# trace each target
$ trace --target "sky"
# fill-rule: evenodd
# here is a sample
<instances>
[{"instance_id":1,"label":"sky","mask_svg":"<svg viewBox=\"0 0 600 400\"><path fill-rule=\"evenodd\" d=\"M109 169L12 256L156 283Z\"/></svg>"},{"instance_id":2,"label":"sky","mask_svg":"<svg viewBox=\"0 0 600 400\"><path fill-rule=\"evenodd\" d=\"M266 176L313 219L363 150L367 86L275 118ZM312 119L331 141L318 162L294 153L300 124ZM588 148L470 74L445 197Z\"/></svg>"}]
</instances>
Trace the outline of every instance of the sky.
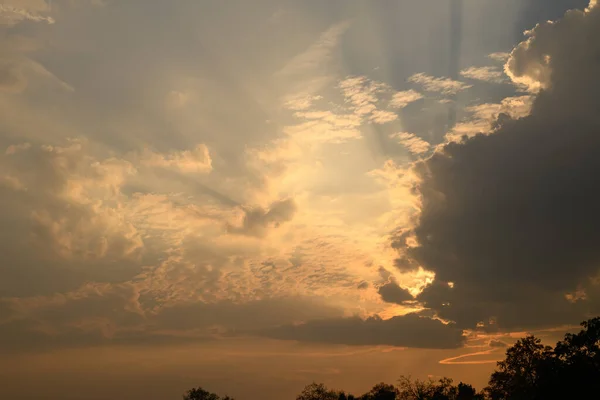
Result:
<instances>
[{"instance_id":1,"label":"sky","mask_svg":"<svg viewBox=\"0 0 600 400\"><path fill-rule=\"evenodd\" d=\"M482 387L508 345L529 332L551 344L586 319L600 314L600 211L597 207L600 133L600 7L587 0L255 0L202 1L120 0L0 0L0 381L0 397L14 399L176 399L195 385L243 400L291 398L313 380L358 394L407 374L420 378L446 376Z\"/></svg>"}]
</instances>

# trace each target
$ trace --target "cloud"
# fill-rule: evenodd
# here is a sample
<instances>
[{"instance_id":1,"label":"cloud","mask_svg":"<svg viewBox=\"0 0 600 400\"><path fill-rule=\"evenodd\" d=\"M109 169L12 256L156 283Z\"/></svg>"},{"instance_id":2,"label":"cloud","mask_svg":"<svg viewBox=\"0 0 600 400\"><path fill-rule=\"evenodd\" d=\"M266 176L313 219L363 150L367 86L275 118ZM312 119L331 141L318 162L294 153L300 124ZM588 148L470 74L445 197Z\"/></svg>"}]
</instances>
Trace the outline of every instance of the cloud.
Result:
<instances>
[{"instance_id":1,"label":"cloud","mask_svg":"<svg viewBox=\"0 0 600 400\"><path fill-rule=\"evenodd\" d=\"M44 16L36 13L40 11L49 11L44 1L23 2L29 4L24 4L21 2L12 0L14 1L8 1L8 3L0 4L0 25L12 26L22 21L45 22L52 25L55 22L53 18L49 16ZM16 3L20 6L13 5L9 3Z\"/></svg>"},{"instance_id":2,"label":"cloud","mask_svg":"<svg viewBox=\"0 0 600 400\"><path fill-rule=\"evenodd\" d=\"M376 124L385 124L391 122L392 122L398 119L398 117L396 113L384 110L376 110L371 113L371 114L369 118L370 121Z\"/></svg>"},{"instance_id":3,"label":"cloud","mask_svg":"<svg viewBox=\"0 0 600 400\"><path fill-rule=\"evenodd\" d=\"M5 176L0 176L0 185L2 185L16 191L26 191L27 189L25 185L17 178L11 175L3 175Z\"/></svg>"},{"instance_id":4,"label":"cloud","mask_svg":"<svg viewBox=\"0 0 600 400\"><path fill-rule=\"evenodd\" d=\"M390 138L397 139L399 143L406 147L411 153L416 154L421 154L425 153L430 150L431 146L429 143L412 133L406 132L401 132L390 135Z\"/></svg>"},{"instance_id":5,"label":"cloud","mask_svg":"<svg viewBox=\"0 0 600 400\"><path fill-rule=\"evenodd\" d=\"M404 108L410 104L423 98L424 96L420 93L411 89L412 90L397 92L393 94L389 104L390 107L400 109Z\"/></svg>"},{"instance_id":6,"label":"cloud","mask_svg":"<svg viewBox=\"0 0 600 400\"><path fill-rule=\"evenodd\" d=\"M167 154L161 154L148 150L143 153L141 157L141 163L146 166L155 167L172 168L185 173L206 173L212 171L212 160L207 146L203 144L199 144L195 148L191 150L173 151Z\"/></svg>"},{"instance_id":7,"label":"cloud","mask_svg":"<svg viewBox=\"0 0 600 400\"><path fill-rule=\"evenodd\" d=\"M265 235L268 228L277 228L282 223L290 221L293 217L296 211L296 203L291 199L287 199L272 203L268 210L257 208L246 211L242 223L242 227L229 227L230 232L240 234L261 236Z\"/></svg>"},{"instance_id":8,"label":"cloud","mask_svg":"<svg viewBox=\"0 0 600 400\"><path fill-rule=\"evenodd\" d=\"M183 304L164 308L154 316L156 329L182 331L219 327L229 334L237 334L244 335L251 331L258 329L265 329L285 324L291 324L311 318L330 318L340 316L341 311L325 304L318 298L287 297L285 298L273 298L246 302L241 304L229 301L224 301L213 303L206 303L198 302L190 304Z\"/></svg>"},{"instance_id":9,"label":"cloud","mask_svg":"<svg viewBox=\"0 0 600 400\"><path fill-rule=\"evenodd\" d=\"M6 201L13 201L13 218L21 212L28 216L31 227L30 239L38 249L47 251L60 257L89 259L106 257L115 258L134 256L143 246L141 238L134 227L122 218L118 208L113 208L112 205L122 200L120 189L128 175L135 174L135 170L128 162L115 159L96 160L85 152L86 142L74 140L63 146L32 146L28 143L12 145L7 148L4 158L0 161L11 177L12 187L22 189L10 194Z\"/></svg>"},{"instance_id":10,"label":"cloud","mask_svg":"<svg viewBox=\"0 0 600 400\"><path fill-rule=\"evenodd\" d=\"M304 111L310 109L313 104L318 100L322 99L322 96L306 94L301 94L299 95L291 96L285 101L284 106L288 109L295 111Z\"/></svg>"},{"instance_id":11,"label":"cloud","mask_svg":"<svg viewBox=\"0 0 600 400\"><path fill-rule=\"evenodd\" d=\"M339 85L346 100L358 115L368 115L377 109L376 104L378 101L378 94L389 89L388 87L382 84L368 80L366 77L361 76L359 77L350 77L340 82Z\"/></svg>"},{"instance_id":12,"label":"cloud","mask_svg":"<svg viewBox=\"0 0 600 400\"><path fill-rule=\"evenodd\" d=\"M505 63L508 59L510 57L510 53L502 52L495 52L488 55L488 58L497 62Z\"/></svg>"},{"instance_id":13,"label":"cloud","mask_svg":"<svg viewBox=\"0 0 600 400\"><path fill-rule=\"evenodd\" d=\"M165 104L166 108L171 110L180 109L186 106L190 100L190 95L182 91L172 90L167 95L165 99Z\"/></svg>"},{"instance_id":14,"label":"cloud","mask_svg":"<svg viewBox=\"0 0 600 400\"><path fill-rule=\"evenodd\" d=\"M596 111L600 105L597 95L600 85L598 77L600 42L588 39L600 35L600 8L595 7L588 11L570 11L558 22L541 24L529 33L529 39L517 47L507 65L511 77L539 84L542 89L533 101L530 115L520 119L500 118L492 134L475 136L458 143L447 144L426 161L417 164L415 171L421 179L417 189L422 199L422 211L413 232L417 246L408 246L405 236L398 236L398 242L413 261L436 274L435 282L427 287L417 298L445 319L455 321L462 327L473 328L479 323L486 329L519 329L575 323L599 307L589 296L600 289L593 279L599 274L600 256L598 249L600 216L595 200L599 195L595 177L600 174L600 160L596 154L600 138L597 133L600 126ZM583 290L588 297L571 302L564 296Z\"/></svg>"},{"instance_id":15,"label":"cloud","mask_svg":"<svg viewBox=\"0 0 600 400\"><path fill-rule=\"evenodd\" d=\"M391 303L402 305L405 302L409 301L414 300L413 296L411 295L409 291L401 287L394 281L385 284L379 287L378 292L384 302Z\"/></svg>"},{"instance_id":16,"label":"cloud","mask_svg":"<svg viewBox=\"0 0 600 400\"><path fill-rule=\"evenodd\" d=\"M349 21L344 21L333 25L323 32L317 40L313 43L303 52L294 57L280 70L276 73L276 77L281 80L288 89L287 102L298 96L313 95L334 79L336 69L333 65L334 55L334 51L337 47L341 39L350 26Z\"/></svg>"},{"instance_id":17,"label":"cloud","mask_svg":"<svg viewBox=\"0 0 600 400\"><path fill-rule=\"evenodd\" d=\"M12 93L17 93L21 92L26 88L27 84L27 80L24 75L19 65L13 62L4 61L0 61L0 91Z\"/></svg>"},{"instance_id":18,"label":"cloud","mask_svg":"<svg viewBox=\"0 0 600 400\"><path fill-rule=\"evenodd\" d=\"M385 320L378 317L371 317L365 320L358 317L314 320L303 324L287 325L262 331L260 335L275 339L320 343L354 345L352 346L384 345L404 347L443 349L461 347L464 341L463 332L452 325L445 325L439 321L413 314L398 316Z\"/></svg>"},{"instance_id":19,"label":"cloud","mask_svg":"<svg viewBox=\"0 0 600 400\"><path fill-rule=\"evenodd\" d=\"M156 301L150 301L144 288L139 285L129 283L116 285L95 283L84 285L72 292L29 298L5 298L0 301L3 318L0 322L0 353L31 351L66 348L116 345L143 345L178 344L204 341L225 337L246 335L249 331L268 328L312 318L335 318L341 315L341 310L324 304L320 299L296 297L276 298L246 302L241 304L229 301L182 303L156 306Z\"/></svg>"},{"instance_id":20,"label":"cloud","mask_svg":"<svg viewBox=\"0 0 600 400\"><path fill-rule=\"evenodd\" d=\"M494 354L494 348L489 350L479 351L477 352L465 354L438 361L441 365L472 365L491 364L495 364L503 358L501 354Z\"/></svg>"},{"instance_id":21,"label":"cloud","mask_svg":"<svg viewBox=\"0 0 600 400\"><path fill-rule=\"evenodd\" d=\"M465 78L482 81L494 83L501 83L505 80L503 71L502 71L496 67L486 67L470 67L459 72Z\"/></svg>"},{"instance_id":22,"label":"cloud","mask_svg":"<svg viewBox=\"0 0 600 400\"><path fill-rule=\"evenodd\" d=\"M408 78L408 82L415 83L421 85L426 91L433 92L438 92L444 95L453 95L472 87L471 85L445 77L436 77L428 75L424 73L417 73Z\"/></svg>"},{"instance_id":23,"label":"cloud","mask_svg":"<svg viewBox=\"0 0 600 400\"><path fill-rule=\"evenodd\" d=\"M503 348L508 347L508 346L505 342L498 340L493 339L488 342L488 346L494 348Z\"/></svg>"},{"instance_id":24,"label":"cloud","mask_svg":"<svg viewBox=\"0 0 600 400\"><path fill-rule=\"evenodd\" d=\"M377 124L383 124L394 121L398 118L396 114L392 112L379 109L378 104L380 101L380 96L391 91L390 87L382 83L370 80L363 76L349 77L341 81L339 85L347 103L348 103L355 114Z\"/></svg>"},{"instance_id":25,"label":"cloud","mask_svg":"<svg viewBox=\"0 0 600 400\"><path fill-rule=\"evenodd\" d=\"M384 280L377 276L379 266L394 272L394 250L380 251L388 242L388 233L400 224L406 230L420 206L414 171L387 159L409 163L406 152L387 135L405 129L440 141L441 133L427 126L417 130L408 114L434 124L447 107L420 100L424 95L414 90L398 92L369 76L337 84L348 71L372 71L372 65L355 65L354 50L340 44L345 33L360 34L362 24L332 23L338 13L327 12L305 24L267 24L273 4L256 4L249 19L246 7L219 7L219 19L213 19L215 8L202 2L186 2L173 6L154 1L107 1L104 9L88 9L90 1L54 0L54 10L48 13L44 0L10 2L34 15L56 17L55 25L25 19L3 31L0 94L0 223L11 228L0 233L1 272L0 293L20 299L10 304L18 316L6 327L20 343L37 342L52 346L105 344L172 343L210 339L238 331L311 321L319 318L334 319L357 312L364 316L398 309L382 302L376 291ZM412 260L400 258L396 265L412 269L400 282L414 293L433 277ZM395 139L418 155L435 150L418 136L405 133ZM329 295L337 307L330 308L328 301L283 300L293 294L302 297ZM396 320L373 323L390 334L379 342L391 342ZM296 20L303 5L289 9L283 19ZM223 32L223 20L237 21L234 31ZM493 119L483 106L471 113ZM419 113L398 110L416 102ZM422 329L448 329L434 321ZM421 71L415 56L411 71ZM388 151L401 151L400 161Z\"/></svg>"},{"instance_id":26,"label":"cloud","mask_svg":"<svg viewBox=\"0 0 600 400\"><path fill-rule=\"evenodd\" d=\"M25 143L17 144L8 146L5 152L6 155L11 155L15 154L20 151L24 151L29 149L31 148L31 144L26 142Z\"/></svg>"},{"instance_id":27,"label":"cloud","mask_svg":"<svg viewBox=\"0 0 600 400\"><path fill-rule=\"evenodd\" d=\"M359 128L362 124L362 120L361 116L354 114L339 114L328 111L301 111L294 114L296 118L306 121L296 125L291 125L284 128L284 133L293 139L303 143L342 143L353 140L362 138Z\"/></svg>"},{"instance_id":28,"label":"cloud","mask_svg":"<svg viewBox=\"0 0 600 400\"><path fill-rule=\"evenodd\" d=\"M467 137L471 137L477 134L490 134L498 125L499 117L516 119L525 117L529 115L534 98L529 95L504 98L500 103L485 103L464 108L470 116L456 124L451 131L446 134L447 141L460 141Z\"/></svg>"}]
</instances>

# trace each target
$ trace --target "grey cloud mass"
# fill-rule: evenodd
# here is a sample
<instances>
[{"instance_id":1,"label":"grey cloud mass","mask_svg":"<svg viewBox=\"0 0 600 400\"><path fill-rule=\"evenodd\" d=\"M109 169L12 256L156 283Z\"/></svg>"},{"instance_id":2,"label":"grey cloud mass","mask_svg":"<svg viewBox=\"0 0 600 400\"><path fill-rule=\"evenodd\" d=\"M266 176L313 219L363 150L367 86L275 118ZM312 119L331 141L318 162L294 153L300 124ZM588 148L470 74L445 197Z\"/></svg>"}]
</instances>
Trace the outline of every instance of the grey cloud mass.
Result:
<instances>
[{"instance_id":1,"label":"grey cloud mass","mask_svg":"<svg viewBox=\"0 0 600 400\"><path fill-rule=\"evenodd\" d=\"M407 301L415 300L409 291L405 289L400 287L397 283L392 281L387 283L378 288L378 293L385 302L398 304L400 305Z\"/></svg>"},{"instance_id":2,"label":"grey cloud mass","mask_svg":"<svg viewBox=\"0 0 600 400\"><path fill-rule=\"evenodd\" d=\"M341 316L341 310L323 305L321 299L295 298L275 298L238 304L228 301L209 303L198 302L173 306L153 305L148 293L131 284L113 286L106 284L89 284L70 294L22 300L16 298L0 300L0 323L3 329L0 333L0 354L66 348L114 345L182 344L199 341L214 340L225 337L250 335L257 329L268 329L284 324L296 323L311 318L335 318Z\"/></svg>"},{"instance_id":3,"label":"grey cloud mass","mask_svg":"<svg viewBox=\"0 0 600 400\"><path fill-rule=\"evenodd\" d=\"M406 250L415 262L436 273L436 282L425 289L418 298L442 317L455 321L462 327L473 327L482 320L491 329L513 329L576 322L584 317L596 307L588 299L569 300L568 295L577 291L596 293L600 288L593 280L599 273L600 255L597 244L600 240L600 213L595 201L600 195L597 178L600 173L600 160L595 151L600 145L600 121L598 117L600 80L597 72L600 67L600 7L587 11L570 11L557 23L542 23L530 33L528 39L514 50L507 64L507 71L513 79L543 88L534 101L531 115L518 120L502 119L494 134L477 136L459 143L449 143L428 160L418 164L415 169L421 180L418 190L422 198L422 211L414 232L419 245ZM455 283L452 288L444 282Z\"/></svg>"},{"instance_id":4,"label":"grey cloud mass","mask_svg":"<svg viewBox=\"0 0 600 400\"><path fill-rule=\"evenodd\" d=\"M406 347L441 349L460 347L463 343L464 339L462 331L452 324L446 326L440 321L414 314L402 315L386 320L376 317L370 317L365 320L358 317L315 320L302 324L283 326L263 331L262 335L270 338L310 342L355 345L386 345Z\"/></svg>"}]
</instances>

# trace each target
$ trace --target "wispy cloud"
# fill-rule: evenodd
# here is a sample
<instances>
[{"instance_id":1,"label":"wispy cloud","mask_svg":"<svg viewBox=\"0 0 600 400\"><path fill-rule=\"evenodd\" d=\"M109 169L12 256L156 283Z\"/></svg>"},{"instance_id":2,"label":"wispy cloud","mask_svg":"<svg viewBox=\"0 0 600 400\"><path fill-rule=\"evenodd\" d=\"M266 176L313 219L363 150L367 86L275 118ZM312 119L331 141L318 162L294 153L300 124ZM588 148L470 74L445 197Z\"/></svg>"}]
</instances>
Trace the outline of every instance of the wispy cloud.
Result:
<instances>
[{"instance_id":1,"label":"wispy cloud","mask_svg":"<svg viewBox=\"0 0 600 400\"><path fill-rule=\"evenodd\" d=\"M418 73L411 76L407 81L421 85L427 91L434 92L438 92L445 95L452 95L470 88L473 86L471 85L445 77L436 77L422 73Z\"/></svg>"},{"instance_id":2,"label":"wispy cloud","mask_svg":"<svg viewBox=\"0 0 600 400\"><path fill-rule=\"evenodd\" d=\"M398 140L398 142L407 148L411 153L419 155L427 152L431 149L431 144L424 140L419 137L413 133L405 132L393 133L395 134L390 135L391 138Z\"/></svg>"},{"instance_id":3,"label":"wispy cloud","mask_svg":"<svg viewBox=\"0 0 600 400\"><path fill-rule=\"evenodd\" d=\"M292 58L285 66L276 73L276 78L282 81L282 85L287 86L288 98L285 100L289 101L299 96L312 95L320 90L334 79L337 69L334 64L333 51L338 45L341 38L350 26L350 22L345 21L334 25L320 35L320 36L308 49Z\"/></svg>"},{"instance_id":4,"label":"wispy cloud","mask_svg":"<svg viewBox=\"0 0 600 400\"><path fill-rule=\"evenodd\" d=\"M294 114L296 118L306 121L296 125L292 125L284 128L284 132L291 137L301 142L326 143L342 143L350 140L362 138L359 128L362 124L361 117L355 114L337 114L330 111L302 111Z\"/></svg>"},{"instance_id":5,"label":"wispy cloud","mask_svg":"<svg viewBox=\"0 0 600 400\"><path fill-rule=\"evenodd\" d=\"M145 150L141 156L141 161L143 165L154 167L174 168L184 172L195 172L204 173L212 171L212 160L207 146L203 144L199 144L195 148L191 150L173 151L167 154L162 154L149 150Z\"/></svg>"},{"instance_id":6,"label":"wispy cloud","mask_svg":"<svg viewBox=\"0 0 600 400\"><path fill-rule=\"evenodd\" d=\"M0 4L0 25L13 25L25 20L36 22L45 22L52 25L55 21L52 17L40 15L30 11L24 8L21 8L6 4Z\"/></svg>"},{"instance_id":7,"label":"wispy cloud","mask_svg":"<svg viewBox=\"0 0 600 400\"><path fill-rule=\"evenodd\" d=\"M400 109L404 108L410 104L423 98L424 96L420 93L416 91L411 89L412 90L397 92L393 94L389 104L390 107Z\"/></svg>"},{"instance_id":8,"label":"wispy cloud","mask_svg":"<svg viewBox=\"0 0 600 400\"><path fill-rule=\"evenodd\" d=\"M499 103L487 103L471 106L465 109L471 116L456 124L452 131L446 135L446 139L450 141L460 141L464 136L469 137L479 133L490 133L500 114L505 114L514 119L522 118L529 114L533 100L533 96L525 95L505 98Z\"/></svg>"},{"instance_id":9,"label":"wispy cloud","mask_svg":"<svg viewBox=\"0 0 600 400\"><path fill-rule=\"evenodd\" d=\"M389 86L380 82L370 80L363 76L357 77L350 77L343 80L339 84L346 101L350 106L354 113L376 124L384 124L396 120L397 116L395 113L385 110L380 109L378 105L381 95L389 93L391 89Z\"/></svg>"},{"instance_id":10,"label":"wispy cloud","mask_svg":"<svg viewBox=\"0 0 600 400\"><path fill-rule=\"evenodd\" d=\"M284 107L290 110L295 111L301 111L308 110L314 103L323 97L318 95L304 94L300 94L298 95L293 95L287 98L284 104Z\"/></svg>"},{"instance_id":11,"label":"wispy cloud","mask_svg":"<svg viewBox=\"0 0 600 400\"><path fill-rule=\"evenodd\" d=\"M510 56L510 53L504 52L496 52L489 54L487 57L494 61L503 63L507 61Z\"/></svg>"},{"instance_id":12,"label":"wispy cloud","mask_svg":"<svg viewBox=\"0 0 600 400\"><path fill-rule=\"evenodd\" d=\"M461 71L460 74L465 78L477 80L494 83L501 83L505 81L505 74L499 68L495 67L483 66L485 67L470 67Z\"/></svg>"},{"instance_id":13,"label":"wispy cloud","mask_svg":"<svg viewBox=\"0 0 600 400\"><path fill-rule=\"evenodd\" d=\"M445 359L439 361L440 364L447 365L469 365L490 364L494 364L503 358L503 353L493 349L482 351L461 355ZM488 359L476 359L479 356L487 356L492 354L496 354L498 356L496 358ZM470 358L476 358L471 361Z\"/></svg>"}]
</instances>

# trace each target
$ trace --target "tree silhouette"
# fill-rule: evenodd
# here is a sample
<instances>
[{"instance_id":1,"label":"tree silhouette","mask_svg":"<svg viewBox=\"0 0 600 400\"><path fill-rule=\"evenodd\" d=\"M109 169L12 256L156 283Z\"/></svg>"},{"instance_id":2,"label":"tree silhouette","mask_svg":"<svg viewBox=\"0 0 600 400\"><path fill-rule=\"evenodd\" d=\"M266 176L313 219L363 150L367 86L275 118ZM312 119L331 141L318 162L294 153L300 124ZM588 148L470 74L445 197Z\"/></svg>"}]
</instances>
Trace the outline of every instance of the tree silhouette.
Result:
<instances>
[{"instance_id":1,"label":"tree silhouette","mask_svg":"<svg viewBox=\"0 0 600 400\"><path fill-rule=\"evenodd\" d=\"M218 395L214 393L209 392L199 387L187 391L183 396L183 400L235 400L228 396L222 397L222 398Z\"/></svg>"},{"instance_id":2,"label":"tree silhouette","mask_svg":"<svg viewBox=\"0 0 600 400\"><path fill-rule=\"evenodd\" d=\"M355 396L351 394L347 394L343 391L340 391L338 394L338 400L356 400L356 398Z\"/></svg>"},{"instance_id":3,"label":"tree silhouette","mask_svg":"<svg viewBox=\"0 0 600 400\"><path fill-rule=\"evenodd\" d=\"M554 349L542 345L540 339L530 336L520 340L513 346L507 350L506 359L498 363L499 370L493 373L486 390L491 400L513 400L572 399L589 398L589 393L600 393L600 318L595 318L581 323L584 329L577 334L566 334L563 340L558 342Z\"/></svg>"},{"instance_id":4,"label":"tree silhouette","mask_svg":"<svg viewBox=\"0 0 600 400\"><path fill-rule=\"evenodd\" d=\"M374 386L370 391L363 395L358 399L362 400L395 400L400 392L394 385L386 384L382 382Z\"/></svg>"},{"instance_id":5,"label":"tree silhouette","mask_svg":"<svg viewBox=\"0 0 600 400\"><path fill-rule=\"evenodd\" d=\"M584 329L577 334L567 334L562 341L557 342L554 352L555 358L554 375L550 386L547 392L558 393L564 396L568 394L572 398L584 398L589 393L600 393L600 318L594 318L580 324Z\"/></svg>"},{"instance_id":6,"label":"tree silhouette","mask_svg":"<svg viewBox=\"0 0 600 400\"><path fill-rule=\"evenodd\" d=\"M506 359L497 363L498 370L493 373L489 382L489 386L487 390L492 400L502 399L521 400L531 400L535 399L540 377L539 371L543 366L552 356L552 349L541 344L541 340L533 336L528 336L525 338L521 339L513 346L506 351Z\"/></svg>"},{"instance_id":7,"label":"tree silhouette","mask_svg":"<svg viewBox=\"0 0 600 400\"><path fill-rule=\"evenodd\" d=\"M343 394L329 389L323 384L319 384L314 382L305 387L301 393L296 397L296 400L338 400Z\"/></svg>"},{"instance_id":8,"label":"tree silhouette","mask_svg":"<svg viewBox=\"0 0 600 400\"><path fill-rule=\"evenodd\" d=\"M459 393L459 387L454 386L452 379L446 378L442 378L437 381L430 379L425 381L419 380L413 380L409 377L403 376L398 380L398 393L397 400L457 400Z\"/></svg>"},{"instance_id":9,"label":"tree silhouette","mask_svg":"<svg viewBox=\"0 0 600 400\"><path fill-rule=\"evenodd\" d=\"M478 394L475 388L469 384L467 384L460 382L457 388L456 400L478 400L483 399L482 395Z\"/></svg>"}]
</instances>

